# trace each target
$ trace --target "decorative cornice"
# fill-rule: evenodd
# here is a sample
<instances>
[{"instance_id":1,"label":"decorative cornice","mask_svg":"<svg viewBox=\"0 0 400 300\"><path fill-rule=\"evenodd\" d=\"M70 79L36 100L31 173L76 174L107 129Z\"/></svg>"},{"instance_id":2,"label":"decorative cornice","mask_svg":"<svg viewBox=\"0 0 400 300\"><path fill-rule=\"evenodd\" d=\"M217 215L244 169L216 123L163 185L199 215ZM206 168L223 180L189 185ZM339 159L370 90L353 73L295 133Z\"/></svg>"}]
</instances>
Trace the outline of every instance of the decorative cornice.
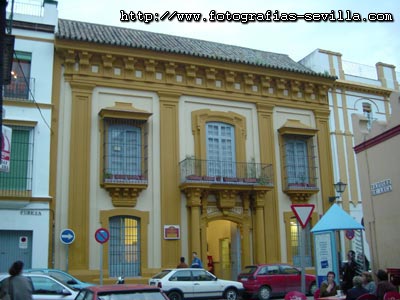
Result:
<instances>
[{"instance_id":1,"label":"decorative cornice","mask_svg":"<svg viewBox=\"0 0 400 300\"><path fill-rule=\"evenodd\" d=\"M327 97L328 89L333 86L333 80L325 78L308 78L296 73L278 73L273 76L268 75L254 67L254 72L244 71L237 69L226 69L221 66L213 67L178 61L167 61L155 58L148 58L143 54L136 56L120 54L99 53L89 49L81 50L66 48L60 48L56 51L64 60L66 79L74 75L84 75L87 80L96 82L96 78L112 78L126 81L149 82L170 85L184 85L201 89L235 92L235 95L248 95L273 97L282 99L307 102L322 105L328 105ZM144 75L137 75L137 72Z\"/></svg>"}]
</instances>

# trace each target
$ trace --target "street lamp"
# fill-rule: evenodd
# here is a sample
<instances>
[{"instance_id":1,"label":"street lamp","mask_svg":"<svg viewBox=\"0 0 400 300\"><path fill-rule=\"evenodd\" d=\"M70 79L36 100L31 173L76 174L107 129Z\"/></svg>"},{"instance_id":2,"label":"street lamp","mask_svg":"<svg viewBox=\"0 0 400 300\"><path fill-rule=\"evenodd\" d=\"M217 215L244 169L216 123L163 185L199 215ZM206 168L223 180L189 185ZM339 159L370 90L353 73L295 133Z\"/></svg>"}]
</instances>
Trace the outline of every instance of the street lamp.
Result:
<instances>
[{"instance_id":1,"label":"street lamp","mask_svg":"<svg viewBox=\"0 0 400 300\"><path fill-rule=\"evenodd\" d=\"M337 199L341 197L341 195L344 191L347 185L348 184L341 182L339 179L339 182L335 183L334 186L336 193L340 194L337 196L330 196L329 198L329 202L331 203L335 201Z\"/></svg>"}]
</instances>

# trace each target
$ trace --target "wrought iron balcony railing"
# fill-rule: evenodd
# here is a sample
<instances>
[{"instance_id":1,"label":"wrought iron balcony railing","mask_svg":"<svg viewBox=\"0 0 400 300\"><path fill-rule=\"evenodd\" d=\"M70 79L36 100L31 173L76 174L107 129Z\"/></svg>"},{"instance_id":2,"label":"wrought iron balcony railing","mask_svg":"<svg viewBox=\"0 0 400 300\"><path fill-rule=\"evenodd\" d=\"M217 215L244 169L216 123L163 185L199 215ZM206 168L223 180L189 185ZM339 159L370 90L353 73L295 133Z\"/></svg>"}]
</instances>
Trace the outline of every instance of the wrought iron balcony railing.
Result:
<instances>
[{"instance_id":1,"label":"wrought iron balcony railing","mask_svg":"<svg viewBox=\"0 0 400 300\"><path fill-rule=\"evenodd\" d=\"M246 185L273 186L273 169L271 164L250 163L207 160L202 160L191 158L187 158L180 162L180 174L182 183L204 183L223 184Z\"/></svg>"},{"instance_id":2,"label":"wrought iron balcony railing","mask_svg":"<svg viewBox=\"0 0 400 300\"><path fill-rule=\"evenodd\" d=\"M3 87L3 94L5 99L14 100L21 100L32 101L34 96L35 84L35 78L27 78L27 80L21 77L22 78L12 78L10 84Z\"/></svg>"}]
</instances>

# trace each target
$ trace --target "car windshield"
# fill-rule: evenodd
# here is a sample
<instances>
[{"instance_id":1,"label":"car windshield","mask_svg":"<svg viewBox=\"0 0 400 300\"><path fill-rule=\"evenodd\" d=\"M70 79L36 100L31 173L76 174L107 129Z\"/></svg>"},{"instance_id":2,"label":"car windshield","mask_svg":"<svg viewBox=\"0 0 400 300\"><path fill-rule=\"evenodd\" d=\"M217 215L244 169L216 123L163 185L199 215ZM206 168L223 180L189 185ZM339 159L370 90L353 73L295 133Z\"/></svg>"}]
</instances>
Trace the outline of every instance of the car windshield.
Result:
<instances>
[{"instance_id":1,"label":"car windshield","mask_svg":"<svg viewBox=\"0 0 400 300\"><path fill-rule=\"evenodd\" d=\"M162 294L158 291L154 291L150 290L151 291L133 291L121 293L104 293L98 294L98 299L101 300L165 300L165 299Z\"/></svg>"},{"instance_id":2,"label":"car windshield","mask_svg":"<svg viewBox=\"0 0 400 300\"><path fill-rule=\"evenodd\" d=\"M248 266L240 272L242 273L240 274L251 274L255 272L257 268L256 266Z\"/></svg>"},{"instance_id":3,"label":"car windshield","mask_svg":"<svg viewBox=\"0 0 400 300\"><path fill-rule=\"evenodd\" d=\"M171 270L163 270L163 271L157 274L152 277L154 279L160 279L167 275L169 273L170 273Z\"/></svg>"}]
</instances>

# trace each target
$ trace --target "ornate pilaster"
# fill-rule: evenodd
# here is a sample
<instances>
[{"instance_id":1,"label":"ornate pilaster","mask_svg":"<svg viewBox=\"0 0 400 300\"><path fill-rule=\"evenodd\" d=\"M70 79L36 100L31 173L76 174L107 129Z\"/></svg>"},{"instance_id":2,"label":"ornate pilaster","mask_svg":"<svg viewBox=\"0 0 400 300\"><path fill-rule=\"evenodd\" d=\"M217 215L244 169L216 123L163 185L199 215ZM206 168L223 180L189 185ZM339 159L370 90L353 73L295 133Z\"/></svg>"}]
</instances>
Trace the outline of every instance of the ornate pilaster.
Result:
<instances>
[{"instance_id":1,"label":"ornate pilaster","mask_svg":"<svg viewBox=\"0 0 400 300\"><path fill-rule=\"evenodd\" d=\"M257 241L256 248L256 263L260 263L265 262L266 258L265 245L265 235L264 212L265 199L266 191L257 191L255 197L253 204L255 209L255 222L256 226L255 231L255 236Z\"/></svg>"},{"instance_id":2,"label":"ornate pilaster","mask_svg":"<svg viewBox=\"0 0 400 300\"><path fill-rule=\"evenodd\" d=\"M201 256L201 242L200 244L201 239L200 230L201 198L202 190L199 188L189 188L185 190L187 200L187 204L190 209L191 218L191 232L190 236L191 242L190 241L191 248L190 252L195 251Z\"/></svg>"}]
</instances>

